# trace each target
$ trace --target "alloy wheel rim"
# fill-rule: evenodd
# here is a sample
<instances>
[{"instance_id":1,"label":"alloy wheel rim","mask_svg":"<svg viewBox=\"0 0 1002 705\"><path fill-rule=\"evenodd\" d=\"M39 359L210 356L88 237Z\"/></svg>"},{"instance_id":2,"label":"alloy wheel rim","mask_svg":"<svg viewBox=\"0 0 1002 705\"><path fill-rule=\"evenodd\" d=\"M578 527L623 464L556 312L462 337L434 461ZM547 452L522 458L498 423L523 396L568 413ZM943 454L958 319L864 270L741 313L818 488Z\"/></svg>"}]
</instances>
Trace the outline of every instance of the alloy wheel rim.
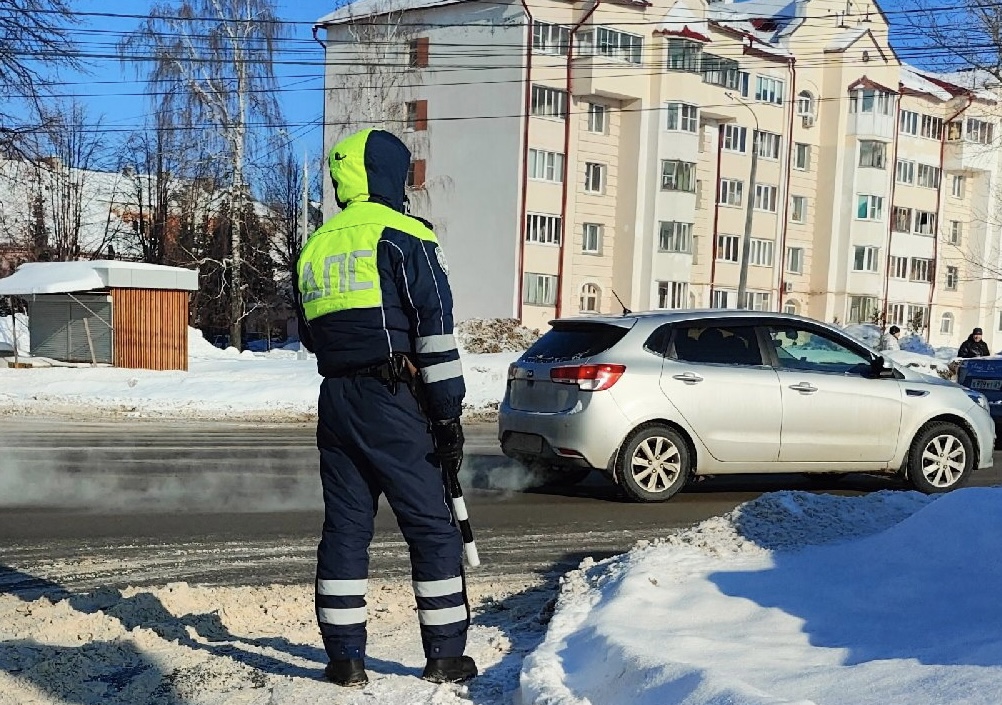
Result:
<instances>
[{"instance_id":1,"label":"alloy wheel rim","mask_svg":"<svg viewBox=\"0 0 1002 705\"><path fill-rule=\"evenodd\" d=\"M945 488L954 485L964 473L966 465L966 450L962 442L956 436L949 434L944 434L935 437L928 442L923 451L921 462L923 475L930 484L937 488Z\"/></svg>"},{"instance_id":2,"label":"alloy wheel rim","mask_svg":"<svg viewBox=\"0 0 1002 705\"><path fill-rule=\"evenodd\" d=\"M678 447L669 439L661 436L656 436L643 440L635 450L631 458L630 471L636 484L648 492L655 493L665 492L682 474L681 457Z\"/></svg>"}]
</instances>

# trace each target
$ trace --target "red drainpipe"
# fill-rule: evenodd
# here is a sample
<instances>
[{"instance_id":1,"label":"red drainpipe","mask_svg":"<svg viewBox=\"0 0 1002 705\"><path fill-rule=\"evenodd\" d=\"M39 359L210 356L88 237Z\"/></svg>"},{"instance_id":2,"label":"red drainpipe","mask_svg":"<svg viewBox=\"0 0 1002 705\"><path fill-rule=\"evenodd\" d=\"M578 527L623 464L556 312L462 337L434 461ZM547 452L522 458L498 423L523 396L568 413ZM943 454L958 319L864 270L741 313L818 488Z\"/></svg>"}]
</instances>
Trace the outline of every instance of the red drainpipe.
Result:
<instances>
[{"instance_id":1,"label":"red drainpipe","mask_svg":"<svg viewBox=\"0 0 1002 705\"><path fill-rule=\"evenodd\" d=\"M526 56L525 99L523 118L523 136L521 190L521 221L519 230L517 300L516 312L518 320L522 321L523 313L524 281L524 257L527 222L527 199L529 134L531 110L533 31L534 19L526 1L521 0L527 19Z\"/></svg>"},{"instance_id":2,"label":"red drainpipe","mask_svg":"<svg viewBox=\"0 0 1002 705\"><path fill-rule=\"evenodd\" d=\"M572 28L569 33L565 80L567 97L567 113L565 117L564 136L564 150L565 170L562 187L561 202L561 222L563 230L558 248L557 296L555 311L555 318L561 317L564 261L567 236L567 209L569 174L568 166L570 162L569 156L571 127L572 65L575 33L587 22L601 4L602 0L595 0L593 5L585 14Z\"/></svg>"},{"instance_id":3,"label":"red drainpipe","mask_svg":"<svg viewBox=\"0 0 1002 705\"><path fill-rule=\"evenodd\" d=\"M724 124L718 125L718 147L714 185L714 197L715 201L711 245L710 250L711 260L710 283L710 293L707 308L713 308L713 297L715 286L716 252L716 247L718 236L720 205L719 197L720 193L719 182L720 182L722 161L722 149L724 141Z\"/></svg>"},{"instance_id":4,"label":"red drainpipe","mask_svg":"<svg viewBox=\"0 0 1002 705\"><path fill-rule=\"evenodd\" d=\"M932 321L932 309L934 294L938 277L938 232L941 225L942 203L941 195L945 176L945 150L950 124L970 107L974 101L974 95L968 95L966 104L944 122L941 138L940 160L939 161L940 177L937 189L936 222L936 230L933 235L934 241L932 281L930 285L926 342L931 339ZM961 142L964 138L964 129L961 123Z\"/></svg>"},{"instance_id":5,"label":"red drainpipe","mask_svg":"<svg viewBox=\"0 0 1002 705\"><path fill-rule=\"evenodd\" d=\"M781 238L778 256L779 262L779 280L777 296L777 311L781 312L783 308L783 302L785 282L785 254L787 237L789 225L789 211L792 198L790 191L792 176L792 156L794 148L794 134L793 130L796 108L797 95L796 90L796 71L795 64L797 60L793 57L789 57L789 67L791 75L791 98L789 114L788 147L786 169L785 198L784 213Z\"/></svg>"},{"instance_id":6,"label":"red drainpipe","mask_svg":"<svg viewBox=\"0 0 1002 705\"><path fill-rule=\"evenodd\" d=\"M899 85L899 95L896 108L893 135L892 157L889 167L891 174L891 182L888 207L889 221L887 244L885 256L885 268L882 297L883 301L881 321L883 327L887 327L887 318L888 306L891 251L894 232L894 199L896 191L896 169L898 149L900 134L900 124L901 104L903 96L903 86Z\"/></svg>"}]
</instances>

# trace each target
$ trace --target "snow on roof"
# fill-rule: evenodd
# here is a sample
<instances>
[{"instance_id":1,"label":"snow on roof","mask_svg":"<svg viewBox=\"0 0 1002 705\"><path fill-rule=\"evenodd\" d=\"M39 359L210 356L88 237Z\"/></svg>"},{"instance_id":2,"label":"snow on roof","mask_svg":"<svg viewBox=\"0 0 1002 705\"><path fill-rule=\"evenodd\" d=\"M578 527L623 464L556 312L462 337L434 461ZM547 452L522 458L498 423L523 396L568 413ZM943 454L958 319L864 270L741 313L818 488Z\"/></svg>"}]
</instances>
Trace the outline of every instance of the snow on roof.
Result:
<instances>
[{"instance_id":1,"label":"snow on roof","mask_svg":"<svg viewBox=\"0 0 1002 705\"><path fill-rule=\"evenodd\" d=\"M903 63L900 79L901 83L905 88L930 95L944 101L950 100L953 96L952 94L940 85L930 80L925 76L921 74L917 68Z\"/></svg>"},{"instance_id":2,"label":"snow on roof","mask_svg":"<svg viewBox=\"0 0 1002 705\"><path fill-rule=\"evenodd\" d=\"M112 288L140 288L194 291L198 289L198 273L194 270L152 264L116 261L96 260L68 262L41 262L21 264L12 276L0 279L0 296L22 296L80 292Z\"/></svg>"},{"instance_id":3,"label":"snow on roof","mask_svg":"<svg viewBox=\"0 0 1002 705\"><path fill-rule=\"evenodd\" d=\"M466 2L470 0L354 0L317 20L315 24L319 26L334 24L345 23L357 18L374 16L397 11L424 9L439 6Z\"/></svg>"},{"instance_id":4,"label":"snow on roof","mask_svg":"<svg viewBox=\"0 0 1002 705\"><path fill-rule=\"evenodd\" d=\"M869 33L869 28L861 26L845 30L836 36L825 48L825 52L839 52L844 51L854 44L858 40Z\"/></svg>"},{"instance_id":5,"label":"snow on roof","mask_svg":"<svg viewBox=\"0 0 1002 705\"><path fill-rule=\"evenodd\" d=\"M664 18L655 31L656 34L661 34L683 36L696 39L708 40L709 32L707 19L696 16L685 4L682 0L678 0L668 11Z\"/></svg>"}]
</instances>

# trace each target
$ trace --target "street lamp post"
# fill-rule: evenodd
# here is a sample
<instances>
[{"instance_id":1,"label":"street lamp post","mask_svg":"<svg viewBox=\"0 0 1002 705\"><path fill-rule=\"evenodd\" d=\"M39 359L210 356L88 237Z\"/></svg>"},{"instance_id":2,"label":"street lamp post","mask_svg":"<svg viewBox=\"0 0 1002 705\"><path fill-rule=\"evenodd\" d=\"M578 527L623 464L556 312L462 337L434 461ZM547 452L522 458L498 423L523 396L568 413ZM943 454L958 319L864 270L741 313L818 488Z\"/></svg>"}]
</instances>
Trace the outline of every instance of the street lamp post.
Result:
<instances>
[{"instance_id":1,"label":"street lamp post","mask_svg":"<svg viewBox=\"0 0 1002 705\"><path fill-rule=\"evenodd\" d=\"M755 126L753 134L751 162L749 178L749 186L747 195L745 223L742 244L738 291L737 295L739 308L750 308L747 299L747 282L750 257L750 246L756 193L755 192L759 152L759 125L757 115L750 105L733 93L727 92L727 96L749 109L753 117Z\"/></svg>"}]
</instances>

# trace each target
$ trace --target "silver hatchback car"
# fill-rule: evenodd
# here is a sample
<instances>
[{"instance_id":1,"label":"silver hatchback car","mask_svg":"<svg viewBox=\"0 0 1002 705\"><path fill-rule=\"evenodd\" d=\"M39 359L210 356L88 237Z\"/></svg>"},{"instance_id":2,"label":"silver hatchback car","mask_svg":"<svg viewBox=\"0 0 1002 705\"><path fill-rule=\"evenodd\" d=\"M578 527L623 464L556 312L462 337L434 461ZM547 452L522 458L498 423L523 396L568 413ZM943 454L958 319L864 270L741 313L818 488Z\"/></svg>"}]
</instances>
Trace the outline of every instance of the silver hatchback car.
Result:
<instances>
[{"instance_id":1,"label":"silver hatchback car","mask_svg":"<svg viewBox=\"0 0 1002 705\"><path fill-rule=\"evenodd\" d=\"M666 500L682 489L692 476L749 473L897 473L927 494L960 488L975 469L991 467L995 433L986 398L978 392L892 364L837 329L813 320L790 315L747 311L693 310L561 319L511 366L499 420L499 440L505 454L547 474L561 473L566 481L577 481L594 468L608 473L630 499L646 502Z\"/></svg>"}]
</instances>

